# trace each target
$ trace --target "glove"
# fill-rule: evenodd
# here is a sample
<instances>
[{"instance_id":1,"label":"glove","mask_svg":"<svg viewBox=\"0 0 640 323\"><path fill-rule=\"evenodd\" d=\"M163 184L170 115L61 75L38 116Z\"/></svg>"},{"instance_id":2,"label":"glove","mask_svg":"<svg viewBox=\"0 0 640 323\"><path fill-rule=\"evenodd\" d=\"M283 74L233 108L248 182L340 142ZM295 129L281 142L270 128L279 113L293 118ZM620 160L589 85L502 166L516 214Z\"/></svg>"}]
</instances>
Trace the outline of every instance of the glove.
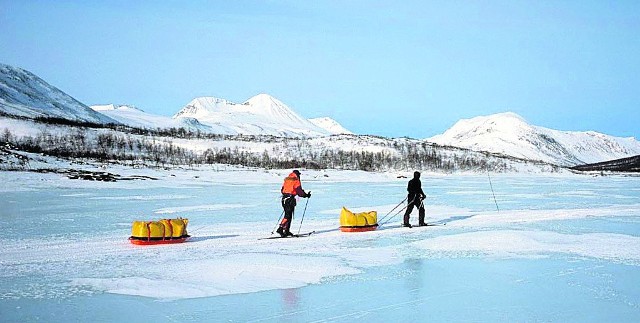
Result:
<instances>
[{"instance_id":1,"label":"glove","mask_svg":"<svg viewBox=\"0 0 640 323\"><path fill-rule=\"evenodd\" d=\"M304 197L309 198L311 197L311 191L307 192L306 196Z\"/></svg>"}]
</instances>

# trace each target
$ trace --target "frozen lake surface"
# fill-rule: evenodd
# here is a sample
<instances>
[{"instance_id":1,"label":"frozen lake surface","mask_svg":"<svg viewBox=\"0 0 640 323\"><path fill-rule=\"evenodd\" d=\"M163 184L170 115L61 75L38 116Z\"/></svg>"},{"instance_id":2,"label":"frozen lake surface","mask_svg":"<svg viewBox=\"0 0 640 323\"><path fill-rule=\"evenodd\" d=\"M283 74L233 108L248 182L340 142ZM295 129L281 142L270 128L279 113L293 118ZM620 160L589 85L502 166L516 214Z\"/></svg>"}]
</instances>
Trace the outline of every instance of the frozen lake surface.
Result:
<instances>
[{"instance_id":1,"label":"frozen lake surface","mask_svg":"<svg viewBox=\"0 0 640 323\"><path fill-rule=\"evenodd\" d=\"M0 313L4 322L129 321L162 322L259 321L380 321L473 321L640 322L640 177L491 175L499 211L497 212L487 175L422 175L423 188L427 194L427 221L440 225L409 229L400 227L402 213L376 231L364 233L341 233L337 225L342 205L356 211L378 210L379 220L405 197L407 179L398 179L395 174L376 174L356 172L303 172L303 188L313 191L313 198L299 200L292 230L297 233L306 202L307 208L300 232L317 231L307 238L259 240L270 235L282 211L279 202L280 181L289 171L175 171L119 170L159 178L154 181L93 182L67 179L56 174L0 172L0 225L2 229L0 256ZM142 247L127 242L133 220L154 220L181 216L189 219L190 241L184 244ZM417 224L417 210L410 220Z\"/></svg>"}]
</instances>

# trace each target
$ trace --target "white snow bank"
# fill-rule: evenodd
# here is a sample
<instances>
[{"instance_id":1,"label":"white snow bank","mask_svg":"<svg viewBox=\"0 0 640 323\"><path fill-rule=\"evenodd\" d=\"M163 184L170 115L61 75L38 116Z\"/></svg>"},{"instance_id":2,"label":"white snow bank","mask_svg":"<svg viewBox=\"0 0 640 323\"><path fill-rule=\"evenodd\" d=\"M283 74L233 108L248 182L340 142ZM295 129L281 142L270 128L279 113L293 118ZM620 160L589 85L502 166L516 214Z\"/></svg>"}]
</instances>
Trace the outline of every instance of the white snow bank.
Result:
<instances>
[{"instance_id":1,"label":"white snow bank","mask_svg":"<svg viewBox=\"0 0 640 323\"><path fill-rule=\"evenodd\" d=\"M78 285L89 285L97 289L110 293L141 296L167 299L209 297L229 294L246 293L277 289L297 288L309 284L318 283L324 278L334 276L360 273L360 271L343 265L336 259L325 257L309 257L260 253L246 253L244 254L223 255L210 259L202 259L198 261L180 261L171 264L172 270L167 271L166 266L162 264L146 268L146 277L100 278L93 278L75 279L72 283Z\"/></svg>"},{"instance_id":2,"label":"white snow bank","mask_svg":"<svg viewBox=\"0 0 640 323\"><path fill-rule=\"evenodd\" d=\"M592 217L612 217L637 216L640 212L640 204L633 204L631 205L621 205L592 208L564 209L540 210L512 210L496 212L479 212L471 214L462 221L453 221L450 225L456 225L478 227L495 226L501 224L525 223L558 220L569 220L582 219Z\"/></svg>"},{"instance_id":3,"label":"white snow bank","mask_svg":"<svg viewBox=\"0 0 640 323\"><path fill-rule=\"evenodd\" d=\"M442 236L413 243L417 247L423 249L432 256L436 255L459 256L467 256L474 253L499 257L519 257L542 256L558 253L562 253L608 260L615 262L633 265L640 265L640 237L619 234L605 233L597 233L573 235L546 231L532 231L500 230L498 231L484 231Z\"/></svg>"}]
</instances>

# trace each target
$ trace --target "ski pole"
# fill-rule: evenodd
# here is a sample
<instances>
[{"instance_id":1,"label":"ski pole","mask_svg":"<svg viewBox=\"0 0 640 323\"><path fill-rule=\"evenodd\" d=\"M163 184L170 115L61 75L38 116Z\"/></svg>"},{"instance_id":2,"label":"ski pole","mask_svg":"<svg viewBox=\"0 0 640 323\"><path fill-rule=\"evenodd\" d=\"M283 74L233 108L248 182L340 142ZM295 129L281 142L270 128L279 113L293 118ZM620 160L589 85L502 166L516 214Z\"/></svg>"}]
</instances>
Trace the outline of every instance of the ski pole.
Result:
<instances>
[{"instance_id":1,"label":"ski pole","mask_svg":"<svg viewBox=\"0 0 640 323\"><path fill-rule=\"evenodd\" d=\"M383 220L392 212L399 206L404 203L407 199L409 197L405 197L403 200L390 211L378 221L381 222L383 221L381 220Z\"/></svg>"},{"instance_id":2,"label":"ski pole","mask_svg":"<svg viewBox=\"0 0 640 323\"><path fill-rule=\"evenodd\" d=\"M298 232L299 235L300 233L301 227L303 222L307 207L308 206L309 198L308 198L306 202L305 207L303 213L303 217L302 215L301 221Z\"/></svg>"},{"instance_id":3,"label":"ski pole","mask_svg":"<svg viewBox=\"0 0 640 323\"><path fill-rule=\"evenodd\" d=\"M383 223L379 224L379 226L381 226L389 222L399 214L406 209L409 205L409 204L405 206L401 209L394 215Z\"/></svg>"},{"instance_id":4,"label":"ski pole","mask_svg":"<svg viewBox=\"0 0 640 323\"><path fill-rule=\"evenodd\" d=\"M208 226L206 225L204 225L194 230L190 230L191 235L192 234L199 231L204 228Z\"/></svg>"},{"instance_id":5,"label":"ski pole","mask_svg":"<svg viewBox=\"0 0 640 323\"><path fill-rule=\"evenodd\" d=\"M271 233L272 235L280 224L282 216L283 216L285 211L283 209L283 211L280 216L276 224L276 225L272 231Z\"/></svg>"}]
</instances>

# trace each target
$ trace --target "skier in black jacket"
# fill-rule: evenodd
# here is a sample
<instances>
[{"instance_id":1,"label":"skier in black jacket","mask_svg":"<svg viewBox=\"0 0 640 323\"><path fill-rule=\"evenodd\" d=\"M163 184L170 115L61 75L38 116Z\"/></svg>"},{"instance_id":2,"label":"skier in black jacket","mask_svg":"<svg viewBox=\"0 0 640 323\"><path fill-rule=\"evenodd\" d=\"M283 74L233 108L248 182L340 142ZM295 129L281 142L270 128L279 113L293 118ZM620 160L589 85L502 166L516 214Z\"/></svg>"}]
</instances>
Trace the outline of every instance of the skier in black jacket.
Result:
<instances>
[{"instance_id":1,"label":"skier in black jacket","mask_svg":"<svg viewBox=\"0 0 640 323\"><path fill-rule=\"evenodd\" d=\"M425 210L423 202L426 196L423 191L421 187L420 172L416 171L414 173L414 178L409 181L407 189L408 193L407 201L408 205L404 217L403 226L411 228L412 227L409 221L410 215L415 205L419 209L419 226L424 226L428 225L424 222L425 214Z\"/></svg>"}]
</instances>

